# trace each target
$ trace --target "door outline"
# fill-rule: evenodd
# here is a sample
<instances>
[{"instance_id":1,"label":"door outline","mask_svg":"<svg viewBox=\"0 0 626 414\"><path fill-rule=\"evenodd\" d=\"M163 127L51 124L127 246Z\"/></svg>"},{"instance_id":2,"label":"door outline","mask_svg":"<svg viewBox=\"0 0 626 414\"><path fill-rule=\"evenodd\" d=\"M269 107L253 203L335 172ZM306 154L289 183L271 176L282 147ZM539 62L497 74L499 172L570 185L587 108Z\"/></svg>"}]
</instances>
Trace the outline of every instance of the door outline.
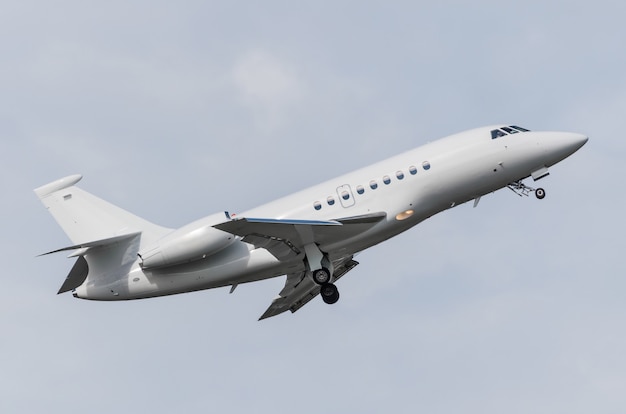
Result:
<instances>
[{"instance_id":1,"label":"door outline","mask_svg":"<svg viewBox=\"0 0 626 414\"><path fill-rule=\"evenodd\" d=\"M348 208L354 206L356 202L355 198L350 185L346 184L338 187L336 191L341 204L344 208ZM348 197L346 200L344 197L347 191Z\"/></svg>"}]
</instances>

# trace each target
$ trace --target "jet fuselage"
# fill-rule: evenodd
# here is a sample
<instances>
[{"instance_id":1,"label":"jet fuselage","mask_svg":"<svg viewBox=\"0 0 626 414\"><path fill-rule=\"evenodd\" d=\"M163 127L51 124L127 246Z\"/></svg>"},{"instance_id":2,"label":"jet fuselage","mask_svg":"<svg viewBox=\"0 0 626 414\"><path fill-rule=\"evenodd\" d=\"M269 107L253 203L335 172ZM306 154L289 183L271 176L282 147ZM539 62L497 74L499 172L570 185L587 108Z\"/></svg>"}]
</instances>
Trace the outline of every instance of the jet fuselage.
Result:
<instances>
[{"instance_id":1,"label":"jet fuselage","mask_svg":"<svg viewBox=\"0 0 626 414\"><path fill-rule=\"evenodd\" d=\"M386 213L385 219L363 232L349 235L344 239L327 244L319 244L319 249L332 259L355 254L405 231L433 215L504 187L508 184L530 176L534 171L554 165L574 152L586 142L587 138L579 134L556 132L520 132L492 139L489 134L494 127L487 127L452 135L269 203L237 215L245 217L268 217L279 219L329 220L378 212ZM152 297L238 284L305 270L303 256L299 255L287 262L280 261L267 251L237 240L225 249L205 259L158 269L142 269L137 259L126 276L119 274L109 279L116 282L104 284L88 282L76 289L75 297L102 300L116 300ZM214 224L224 220L224 215L218 214Z\"/></svg>"}]
</instances>

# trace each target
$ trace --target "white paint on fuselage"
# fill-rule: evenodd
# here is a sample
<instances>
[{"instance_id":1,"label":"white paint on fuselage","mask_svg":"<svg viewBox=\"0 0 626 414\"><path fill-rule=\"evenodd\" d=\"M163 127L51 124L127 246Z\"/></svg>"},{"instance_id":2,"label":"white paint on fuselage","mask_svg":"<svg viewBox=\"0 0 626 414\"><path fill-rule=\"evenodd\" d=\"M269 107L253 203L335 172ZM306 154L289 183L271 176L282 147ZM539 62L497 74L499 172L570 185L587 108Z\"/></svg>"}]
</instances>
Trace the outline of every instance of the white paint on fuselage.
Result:
<instances>
[{"instance_id":1,"label":"white paint on fuselage","mask_svg":"<svg viewBox=\"0 0 626 414\"><path fill-rule=\"evenodd\" d=\"M412 227L434 214L497 190L512 182L528 177L539 168L551 166L572 154L586 142L587 138L579 134L556 132L522 132L491 139L490 131L500 126L491 126L472 130L449 136L369 166L341 176L242 213L242 217L289 219L328 220L379 212L386 212L386 218L364 233L332 244L319 247L333 259L356 253L390 238ZM303 255L287 263L279 261L264 249L258 249L239 240L220 252L205 259L164 269L142 270L137 262L126 276L122 275L116 283L100 284L98 276L90 274L86 282L76 290L77 297L101 300L122 300L166 295L249 282L304 270ZM350 201L342 203L337 189L346 185L350 187ZM413 209L413 215L404 220L397 220L395 215ZM379 186L374 190L369 187L373 179ZM417 174L411 174L409 169L412 165L417 168ZM392 179L388 185L383 182L384 175ZM359 185L366 190L359 195L356 190ZM328 205L327 198L334 197L334 205ZM396 177L398 170L404 174L402 180ZM431 166L428 170L422 168L425 161ZM316 201L322 205L319 210L314 208Z\"/></svg>"}]
</instances>

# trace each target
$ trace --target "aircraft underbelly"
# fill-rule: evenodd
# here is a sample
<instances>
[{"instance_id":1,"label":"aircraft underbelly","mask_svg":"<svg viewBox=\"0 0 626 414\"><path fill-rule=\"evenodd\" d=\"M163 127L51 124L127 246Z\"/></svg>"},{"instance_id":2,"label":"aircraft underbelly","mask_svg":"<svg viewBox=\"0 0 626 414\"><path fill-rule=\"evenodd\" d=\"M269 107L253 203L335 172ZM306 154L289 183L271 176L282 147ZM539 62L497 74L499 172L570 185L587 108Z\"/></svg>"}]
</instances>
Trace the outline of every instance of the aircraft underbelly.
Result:
<instances>
[{"instance_id":1,"label":"aircraft underbelly","mask_svg":"<svg viewBox=\"0 0 626 414\"><path fill-rule=\"evenodd\" d=\"M76 289L76 297L95 300L124 300L145 298L168 295L225 286L269 278L280 275L298 268L298 264L290 263L282 263L264 249L247 250L247 246L241 248L228 259L221 262L211 261L204 263L194 263L184 266L177 266L156 271L144 270L137 266L132 271L125 275L120 275L114 283L100 284L96 282L86 283ZM242 246L246 244L239 242Z\"/></svg>"}]
</instances>

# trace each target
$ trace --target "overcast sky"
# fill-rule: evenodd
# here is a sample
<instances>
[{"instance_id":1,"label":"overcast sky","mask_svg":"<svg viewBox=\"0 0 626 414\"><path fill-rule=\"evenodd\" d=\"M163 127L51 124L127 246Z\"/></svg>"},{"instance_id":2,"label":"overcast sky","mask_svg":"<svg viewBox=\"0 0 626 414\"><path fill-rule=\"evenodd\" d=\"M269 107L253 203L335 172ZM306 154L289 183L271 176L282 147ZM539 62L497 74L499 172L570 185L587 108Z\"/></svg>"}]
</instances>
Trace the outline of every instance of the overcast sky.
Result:
<instances>
[{"instance_id":1,"label":"overcast sky","mask_svg":"<svg viewBox=\"0 0 626 414\"><path fill-rule=\"evenodd\" d=\"M512 7L501 1L377 2L364 1L264 2L154 1L38 1L0 2L0 118L1 144L3 287L0 292L0 413L220 412L297 413L623 413L626 406L626 275L624 261L626 67L626 5L617 1L526 1ZM470 203L433 217L410 231L358 255L360 265L338 283L342 297L333 307L314 300L298 312L256 322L283 285L282 278L241 286L230 296L227 288L140 301L105 303L76 300L70 294L54 295L74 262L62 254L36 258L37 254L67 245L69 241L32 192L33 188L69 174L82 173L82 188L158 224L176 227L220 210L241 211L454 132L502 121L537 130L563 130L587 134L591 141L541 182L547 193L545 200L518 197L506 189L485 197L475 210Z\"/></svg>"}]
</instances>

